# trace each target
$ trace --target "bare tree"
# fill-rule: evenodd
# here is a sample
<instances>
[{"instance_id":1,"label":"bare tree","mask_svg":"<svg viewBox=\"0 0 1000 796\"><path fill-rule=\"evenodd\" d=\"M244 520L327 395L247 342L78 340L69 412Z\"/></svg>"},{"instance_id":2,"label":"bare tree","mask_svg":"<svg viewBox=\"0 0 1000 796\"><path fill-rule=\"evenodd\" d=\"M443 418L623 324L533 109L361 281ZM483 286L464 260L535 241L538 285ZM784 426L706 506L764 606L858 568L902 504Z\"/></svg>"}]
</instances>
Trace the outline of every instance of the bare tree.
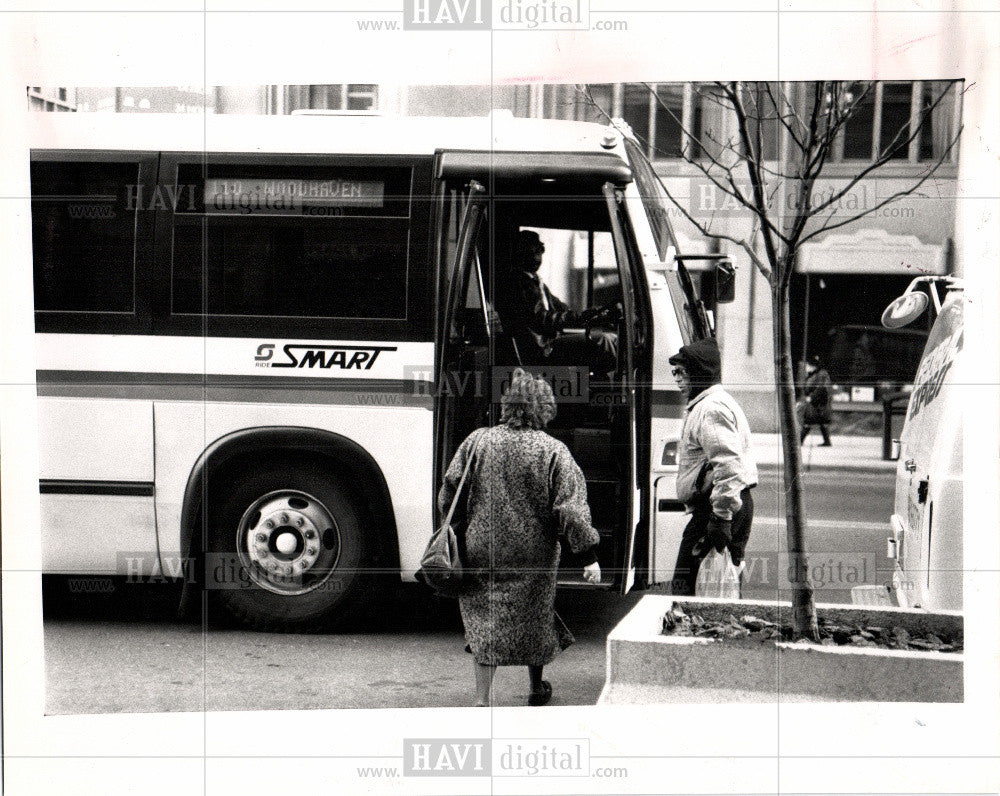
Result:
<instances>
[{"instance_id":1,"label":"bare tree","mask_svg":"<svg viewBox=\"0 0 1000 796\"><path fill-rule=\"evenodd\" d=\"M727 136L707 129L699 132L687 128L652 85L646 85L656 101L681 129L682 135L681 157L723 195L749 213L753 220L752 233L742 237L713 229L712 219L699 218L664 186L664 191L676 208L706 237L729 242L741 248L768 281L771 295L774 366L784 464L784 482L789 563L796 574L792 584L795 635L819 641L812 583L807 574L806 525L801 474L802 469L791 344L790 283L802 245L828 231L851 224L920 189L950 157L962 131L960 126L905 187L868 207L843 212L842 202L859 183L906 153L930 126L932 115L951 93L960 91L959 81L944 82L898 130L885 131L871 160L858 164L857 171L828 193L815 195L816 183L832 159L848 124L857 117L876 90L876 83L812 82L787 84L722 82L699 87L699 95L705 102L718 104L735 120L735 131ZM776 130L779 137L779 157L765 158L766 138ZM579 88L588 103L608 118L586 87Z\"/></svg>"}]
</instances>

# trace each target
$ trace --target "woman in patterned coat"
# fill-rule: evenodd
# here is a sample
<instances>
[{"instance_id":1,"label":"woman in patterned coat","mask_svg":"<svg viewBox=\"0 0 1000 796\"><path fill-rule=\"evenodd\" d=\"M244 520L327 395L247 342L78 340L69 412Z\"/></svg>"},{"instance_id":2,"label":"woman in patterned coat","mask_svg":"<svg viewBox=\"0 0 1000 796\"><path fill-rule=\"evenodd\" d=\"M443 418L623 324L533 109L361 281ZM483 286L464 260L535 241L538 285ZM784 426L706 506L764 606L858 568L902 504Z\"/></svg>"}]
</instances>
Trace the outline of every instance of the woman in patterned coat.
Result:
<instances>
[{"instance_id":1,"label":"woman in patterned coat","mask_svg":"<svg viewBox=\"0 0 1000 796\"><path fill-rule=\"evenodd\" d=\"M543 431L557 410L549 383L517 369L501 401L501 422L495 427L475 431L461 444L448 469L437 500L444 514L450 505L468 457L476 452L469 478L466 535L467 565L482 570L482 587L459 601L468 644L475 658L476 706L489 705L496 666L527 665L530 682L529 705L546 705L552 694L551 684L542 679L543 667L574 639L555 614L554 604L560 547L557 537L564 536L574 552L590 551L584 577L595 584L601 581L595 550L599 538L591 523L584 476L566 446Z\"/></svg>"}]
</instances>

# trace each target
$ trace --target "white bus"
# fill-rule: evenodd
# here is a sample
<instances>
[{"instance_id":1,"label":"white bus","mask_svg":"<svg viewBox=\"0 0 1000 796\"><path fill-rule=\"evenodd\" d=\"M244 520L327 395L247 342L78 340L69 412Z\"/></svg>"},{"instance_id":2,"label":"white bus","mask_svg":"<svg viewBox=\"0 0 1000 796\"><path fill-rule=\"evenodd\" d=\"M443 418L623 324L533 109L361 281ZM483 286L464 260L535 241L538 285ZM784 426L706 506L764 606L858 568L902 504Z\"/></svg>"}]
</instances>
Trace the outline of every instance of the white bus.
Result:
<instances>
[{"instance_id":1,"label":"white bus","mask_svg":"<svg viewBox=\"0 0 1000 796\"><path fill-rule=\"evenodd\" d=\"M662 186L637 146L610 127L574 122L519 119L497 111L487 118L431 119L35 114L32 119L31 179L43 572L184 578L212 591L233 615L257 629L306 629L334 622L380 577L411 581L436 519L435 497L443 469L465 434L496 419L495 379L520 361L494 308L495 270L510 257L518 230L534 229L548 246L542 274L550 288L578 309L598 302L622 305L615 373L577 380L549 431L567 444L586 474L606 586L624 590L670 579L682 520L674 492L676 446L683 406L666 361L685 342L712 333L699 284L721 301L731 290L732 267L720 257L692 278L678 257ZM578 579L571 556L564 556L565 583Z\"/></svg>"}]
</instances>

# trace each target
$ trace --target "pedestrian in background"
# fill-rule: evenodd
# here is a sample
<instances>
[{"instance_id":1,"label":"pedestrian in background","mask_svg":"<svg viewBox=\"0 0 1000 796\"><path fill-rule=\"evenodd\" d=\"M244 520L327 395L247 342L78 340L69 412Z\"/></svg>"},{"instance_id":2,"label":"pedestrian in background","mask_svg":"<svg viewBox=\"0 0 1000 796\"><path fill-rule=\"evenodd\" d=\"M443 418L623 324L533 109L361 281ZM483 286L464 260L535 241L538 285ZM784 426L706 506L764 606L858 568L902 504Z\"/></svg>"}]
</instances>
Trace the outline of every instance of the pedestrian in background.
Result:
<instances>
[{"instance_id":1,"label":"pedestrian in background","mask_svg":"<svg viewBox=\"0 0 1000 796\"><path fill-rule=\"evenodd\" d=\"M479 433L483 434L475 466L470 473L465 538L467 567L481 572L482 587L458 599L468 644L475 658L476 706L489 706L496 666L527 665L530 685L528 705L545 705L553 695L550 683L542 679L543 668L574 639L554 610L557 570L560 557L560 535L565 538L573 552L585 555L584 579L599 584L601 577L595 549L600 537L592 526L584 475L566 446L543 431L557 409L550 384L517 368L501 400L501 423L485 432L475 432L461 444L446 473L437 501L443 514L449 506Z\"/></svg>"},{"instance_id":2,"label":"pedestrian in background","mask_svg":"<svg viewBox=\"0 0 1000 796\"><path fill-rule=\"evenodd\" d=\"M687 402L679 449L677 495L692 516L682 535L672 583L673 594L694 595L698 572L702 559L713 547L720 552L728 548L733 562L737 566L742 562L753 519L752 489L757 483L756 463L751 451L750 427L744 413L736 401L721 385L721 358L715 339L707 338L683 347L668 360L673 367L672 373Z\"/></svg>"},{"instance_id":3,"label":"pedestrian in background","mask_svg":"<svg viewBox=\"0 0 1000 796\"><path fill-rule=\"evenodd\" d=\"M828 427L832 419L832 383L828 373L822 366L818 356L813 356L806 363L806 376L803 386L803 396L800 402L801 412L800 421L802 426L800 444L804 441L813 425L818 425L823 439L821 447L832 446Z\"/></svg>"}]
</instances>

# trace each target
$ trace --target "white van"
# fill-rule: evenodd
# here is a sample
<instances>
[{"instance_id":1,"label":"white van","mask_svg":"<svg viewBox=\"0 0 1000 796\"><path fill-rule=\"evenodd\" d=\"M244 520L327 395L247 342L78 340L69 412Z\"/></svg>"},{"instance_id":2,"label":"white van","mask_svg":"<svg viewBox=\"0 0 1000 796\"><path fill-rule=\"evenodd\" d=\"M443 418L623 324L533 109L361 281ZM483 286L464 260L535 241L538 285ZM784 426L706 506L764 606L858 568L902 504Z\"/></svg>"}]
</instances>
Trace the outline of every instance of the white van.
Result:
<instances>
[{"instance_id":1,"label":"white van","mask_svg":"<svg viewBox=\"0 0 1000 796\"><path fill-rule=\"evenodd\" d=\"M962 609L963 483L963 424L961 382L964 325L963 318L964 292L961 280L950 277L918 277L884 312L881 323L890 329L905 326L921 315L932 300L937 316L930 333L916 375L900 440L894 511L891 516L892 534L888 541L888 556L895 561L891 593L899 607L958 610Z\"/></svg>"}]
</instances>

